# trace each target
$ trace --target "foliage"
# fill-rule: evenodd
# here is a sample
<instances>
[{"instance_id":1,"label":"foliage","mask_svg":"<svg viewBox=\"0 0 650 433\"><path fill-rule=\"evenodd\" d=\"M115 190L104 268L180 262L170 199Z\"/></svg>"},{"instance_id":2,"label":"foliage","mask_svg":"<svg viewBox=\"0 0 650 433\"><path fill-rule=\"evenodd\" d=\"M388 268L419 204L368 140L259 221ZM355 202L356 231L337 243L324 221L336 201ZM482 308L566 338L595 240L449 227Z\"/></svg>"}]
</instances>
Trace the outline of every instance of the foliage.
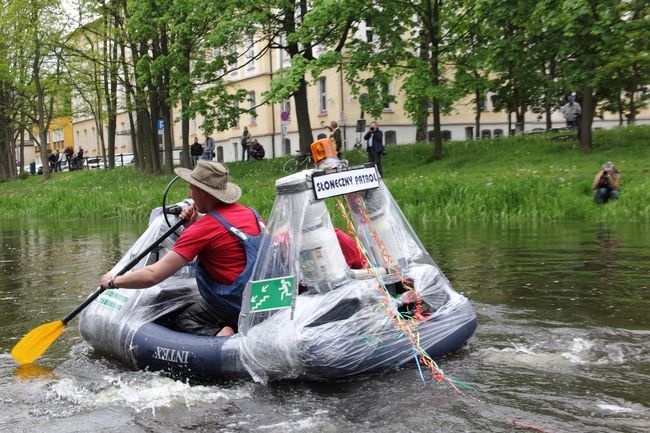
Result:
<instances>
[{"instance_id":1,"label":"foliage","mask_svg":"<svg viewBox=\"0 0 650 433\"><path fill-rule=\"evenodd\" d=\"M606 109L620 112L620 118L633 123L637 112L650 101L650 92L643 88L650 82L649 2L641 0L518 0L507 2L492 0L310 0L225 0L221 1L201 0L79 0L79 16L98 20L63 37L58 0L15 0L0 10L0 22L6 37L0 44L0 108L5 116L0 123L0 137L14 137L17 130L27 130L27 119L46 130L52 114L47 105L56 99L60 109L69 111L70 88L102 89L103 101L95 101L95 118L108 120L108 155L113 151L117 79L126 94L126 107L133 116L131 127L137 166L149 174L160 172L156 127L158 117L170 124L172 108L179 107L182 121L183 155L188 153L189 119L202 118L205 131L231 128L243 113L252 113L256 106L293 99L302 152L313 141L307 84L313 84L328 68L341 70L364 112L378 118L399 91L405 96L404 108L418 127L419 140L424 138L429 112L433 117L435 147L433 155L438 160L442 156L441 114L448 112L456 101L470 93L475 101L477 134L481 100L491 91L495 108L516 115L520 123L528 109L548 117L570 91L576 91L583 106L582 150L590 150L592 117ZM104 52L93 54L94 69L88 83L72 74L63 84L56 69L62 42L80 31L95 31ZM245 104L249 94L242 83L228 84L228 74L270 54L274 63L277 53L290 58L289 65L275 63L269 90L253 104ZM0 143L0 176L14 178L13 144L4 139ZM172 146L171 128L165 128L165 146Z\"/></svg>"},{"instance_id":2,"label":"foliage","mask_svg":"<svg viewBox=\"0 0 650 433\"><path fill-rule=\"evenodd\" d=\"M412 221L452 221L463 220L513 222L559 221L629 221L650 222L650 179L647 143L650 138L650 126L632 126L618 129L595 131L593 152L581 154L578 142L554 140L557 134L541 134L487 140L447 142L447 158L436 162L420 156L428 153L428 145L420 144L389 147L384 162L385 181L407 218ZM119 168L114 170L101 170L54 173L51 181L45 183L37 176L11 182L0 183L0 218L15 218L28 217L70 219L81 218L116 218L142 220L147 218L151 209L161 205L162 192L170 180L170 176L143 176L132 168ZM243 188L242 203L255 207L264 217L268 217L275 198L274 180L284 176L282 168L285 158L229 163L232 180ZM593 203L591 185L594 176L604 161L613 161L622 174L621 198L617 201L598 206ZM184 199L188 190L180 181L170 191L168 201L175 202ZM365 162L365 151L349 150L344 153L353 165ZM340 223L336 210L331 207L335 222Z\"/></svg>"}]
</instances>

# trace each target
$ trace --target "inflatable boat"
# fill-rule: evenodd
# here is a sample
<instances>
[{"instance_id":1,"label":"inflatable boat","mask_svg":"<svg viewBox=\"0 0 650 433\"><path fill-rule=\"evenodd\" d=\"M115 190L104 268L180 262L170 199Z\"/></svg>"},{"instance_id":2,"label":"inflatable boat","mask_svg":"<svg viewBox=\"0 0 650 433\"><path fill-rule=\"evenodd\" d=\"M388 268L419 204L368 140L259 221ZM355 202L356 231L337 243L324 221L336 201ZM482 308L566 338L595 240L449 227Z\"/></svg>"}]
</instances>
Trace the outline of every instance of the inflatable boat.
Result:
<instances>
[{"instance_id":1,"label":"inflatable boat","mask_svg":"<svg viewBox=\"0 0 650 433\"><path fill-rule=\"evenodd\" d=\"M284 379L330 380L371 373L379 373L415 362L443 357L464 345L476 330L476 316L468 300L456 292L419 241L374 167L363 166L349 169L303 171L275 181L277 193L253 272L244 293L238 333L227 337L198 336L174 331L168 327L176 314L199 297L191 266L187 266L159 285L143 290L123 289L107 290L83 311L79 325L81 335L95 350L135 369L167 372L172 377L205 381L249 377L261 382ZM350 269L338 243L328 206L337 209L345 227L367 259L367 266L361 269ZM115 266L116 270L135 257L171 226L167 213L152 218L147 229ZM153 263L168 252L180 233L175 233L142 259L134 269Z\"/></svg>"}]
</instances>

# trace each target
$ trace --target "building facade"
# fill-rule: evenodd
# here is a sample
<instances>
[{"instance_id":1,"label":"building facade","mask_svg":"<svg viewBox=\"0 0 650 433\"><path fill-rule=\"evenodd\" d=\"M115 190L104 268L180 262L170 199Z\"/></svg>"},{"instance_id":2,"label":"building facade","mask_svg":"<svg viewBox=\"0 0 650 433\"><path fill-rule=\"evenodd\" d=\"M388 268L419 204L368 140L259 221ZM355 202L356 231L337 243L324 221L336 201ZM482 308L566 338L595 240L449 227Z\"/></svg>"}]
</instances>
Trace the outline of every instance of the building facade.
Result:
<instances>
[{"instance_id":1,"label":"building facade","mask_svg":"<svg viewBox=\"0 0 650 433\"><path fill-rule=\"evenodd\" d=\"M215 159L225 162L242 160L242 149L240 139L245 126L264 147L267 159L296 153L299 149L298 126L296 119L293 99L278 103L261 104L264 92L270 89L272 80L289 64L289 56L281 50L272 50L257 58L254 45L241 57L242 65L233 65L233 70L225 77L233 89L245 89L248 93L245 109L254 108L256 114L242 114L236 125L224 131L214 131L210 134L215 141ZM318 77L312 77L308 91L309 114L314 137L323 132L328 133L327 127L333 119L338 123L343 135L345 149L350 149L362 141L364 130L360 130L360 123L376 120L383 131L387 145L412 143L416 142L416 127L403 109L404 96L400 91L400 82L391 83L388 90L395 96L395 101L384 108L382 115L375 119L363 115L358 98L352 95L352 91L340 71L333 69L324 72ZM457 103L451 113L442 116L443 138L450 140L463 140L476 138L474 104L469 96ZM73 134L75 150L82 146L88 156L101 155L100 133L108 143L106 126L100 132L94 118L81 116L73 120ZM493 111L487 95L481 116L479 136L483 138L497 137L514 133L515 126L509 125L507 113ZM117 122L116 155L133 152L127 112L119 110ZM536 114L527 112L525 125L516 125L517 133L546 129L545 120ZM172 129L173 144L176 161L182 146L180 113L175 109L173 124L164 126ZM207 135L202 128L203 118L191 119L189 130L191 144L196 136L202 144ZM617 115L611 114L602 119L594 119L594 128L606 128L619 126ZM553 127L563 127L565 122L558 110L552 114ZM645 109L637 118L637 123L650 123L650 110ZM433 125L431 120L427 131L431 140Z\"/></svg>"}]
</instances>

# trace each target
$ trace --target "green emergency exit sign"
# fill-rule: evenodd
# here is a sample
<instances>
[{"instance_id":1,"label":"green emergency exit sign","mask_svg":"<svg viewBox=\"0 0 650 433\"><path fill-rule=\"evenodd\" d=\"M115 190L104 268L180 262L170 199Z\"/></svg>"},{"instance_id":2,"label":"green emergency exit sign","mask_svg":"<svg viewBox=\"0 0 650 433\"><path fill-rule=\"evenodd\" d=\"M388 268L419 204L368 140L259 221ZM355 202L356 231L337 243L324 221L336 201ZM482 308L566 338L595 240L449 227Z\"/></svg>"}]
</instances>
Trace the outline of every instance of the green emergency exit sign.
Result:
<instances>
[{"instance_id":1,"label":"green emergency exit sign","mask_svg":"<svg viewBox=\"0 0 650 433\"><path fill-rule=\"evenodd\" d=\"M251 297L249 305L250 312L258 312L284 308L292 306L293 292L295 285L295 276L287 276L276 278L251 282Z\"/></svg>"}]
</instances>

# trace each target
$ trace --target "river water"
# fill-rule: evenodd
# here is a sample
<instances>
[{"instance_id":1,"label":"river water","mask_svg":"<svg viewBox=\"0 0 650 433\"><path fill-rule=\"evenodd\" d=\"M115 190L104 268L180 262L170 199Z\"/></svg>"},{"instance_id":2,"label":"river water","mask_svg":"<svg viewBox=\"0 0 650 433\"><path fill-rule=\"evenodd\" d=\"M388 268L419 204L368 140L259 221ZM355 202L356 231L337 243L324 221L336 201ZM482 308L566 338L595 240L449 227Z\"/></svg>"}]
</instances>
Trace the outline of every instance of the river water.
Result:
<instances>
[{"instance_id":1,"label":"river water","mask_svg":"<svg viewBox=\"0 0 650 433\"><path fill-rule=\"evenodd\" d=\"M438 383L412 366L378 376L368 376L335 383L282 382L263 385L248 380L198 385L176 381L151 373L129 371L109 359L96 355L78 334L75 320L34 366L19 369L8 352L25 333L40 324L62 318L94 290L98 279L121 255L144 229L144 225L109 222L0 222L0 432L368 432L650 432L650 282L650 232L647 225L623 224L604 226L569 224L510 226L466 224L449 226L438 224L415 227L423 242L457 290L469 297L478 315L479 327L470 345L439 363L447 376L474 387L459 393L446 382Z\"/></svg>"}]
</instances>

